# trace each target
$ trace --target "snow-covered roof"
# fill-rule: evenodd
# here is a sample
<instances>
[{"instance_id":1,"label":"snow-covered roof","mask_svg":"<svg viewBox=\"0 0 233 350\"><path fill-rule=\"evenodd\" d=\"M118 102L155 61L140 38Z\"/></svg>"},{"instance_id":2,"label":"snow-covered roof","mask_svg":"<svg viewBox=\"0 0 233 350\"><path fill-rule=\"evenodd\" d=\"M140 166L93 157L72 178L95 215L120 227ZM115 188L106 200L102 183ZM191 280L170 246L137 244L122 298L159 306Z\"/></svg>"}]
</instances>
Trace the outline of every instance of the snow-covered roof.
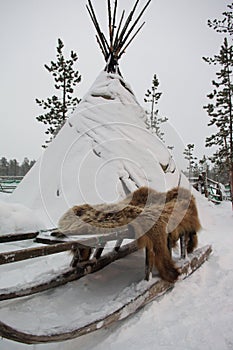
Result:
<instances>
[{"instance_id":1,"label":"snow-covered roof","mask_svg":"<svg viewBox=\"0 0 233 350\"><path fill-rule=\"evenodd\" d=\"M112 74L102 71L75 111L62 128L59 133L30 171L12 195L9 200L13 202L18 202L36 211L47 227L56 226L59 218L69 206L86 202L94 204L95 203L116 201L123 197L126 193L134 190L138 187L145 185L152 187L158 190L164 190L172 185L178 185L178 173L175 169L175 165L167 148L158 138L147 130L144 122L145 112L136 99L130 88L119 74ZM174 172L172 176L164 173Z\"/></svg>"}]
</instances>

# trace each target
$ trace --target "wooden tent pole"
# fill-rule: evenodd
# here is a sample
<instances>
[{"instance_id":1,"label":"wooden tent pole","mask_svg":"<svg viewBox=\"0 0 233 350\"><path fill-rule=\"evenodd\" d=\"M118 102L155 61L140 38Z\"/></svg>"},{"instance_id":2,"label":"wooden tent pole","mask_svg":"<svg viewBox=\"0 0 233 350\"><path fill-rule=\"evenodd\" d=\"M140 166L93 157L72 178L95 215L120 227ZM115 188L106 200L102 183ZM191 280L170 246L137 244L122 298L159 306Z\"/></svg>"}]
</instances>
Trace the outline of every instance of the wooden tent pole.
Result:
<instances>
[{"instance_id":1,"label":"wooden tent pole","mask_svg":"<svg viewBox=\"0 0 233 350\"><path fill-rule=\"evenodd\" d=\"M119 54L123 46L126 42L136 25L142 16L146 9L149 5L151 1L152 0L148 0L148 1L138 16L129 30L125 37L120 44L119 49Z\"/></svg>"}]
</instances>

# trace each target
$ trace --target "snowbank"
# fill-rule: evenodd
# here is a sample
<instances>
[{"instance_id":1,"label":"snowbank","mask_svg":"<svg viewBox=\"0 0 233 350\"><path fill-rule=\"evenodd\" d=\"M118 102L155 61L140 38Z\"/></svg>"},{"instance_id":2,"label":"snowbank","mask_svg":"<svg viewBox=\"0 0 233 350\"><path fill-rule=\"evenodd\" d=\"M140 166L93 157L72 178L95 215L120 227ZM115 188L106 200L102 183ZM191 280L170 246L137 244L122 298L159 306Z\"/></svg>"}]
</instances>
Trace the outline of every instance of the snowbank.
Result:
<instances>
[{"instance_id":1,"label":"snowbank","mask_svg":"<svg viewBox=\"0 0 233 350\"><path fill-rule=\"evenodd\" d=\"M4 201L0 200L0 234L9 233L23 232L36 231L44 227L42 222L32 210L20 204L12 203L8 203ZM7 199L7 196L2 197L2 199Z\"/></svg>"}]
</instances>

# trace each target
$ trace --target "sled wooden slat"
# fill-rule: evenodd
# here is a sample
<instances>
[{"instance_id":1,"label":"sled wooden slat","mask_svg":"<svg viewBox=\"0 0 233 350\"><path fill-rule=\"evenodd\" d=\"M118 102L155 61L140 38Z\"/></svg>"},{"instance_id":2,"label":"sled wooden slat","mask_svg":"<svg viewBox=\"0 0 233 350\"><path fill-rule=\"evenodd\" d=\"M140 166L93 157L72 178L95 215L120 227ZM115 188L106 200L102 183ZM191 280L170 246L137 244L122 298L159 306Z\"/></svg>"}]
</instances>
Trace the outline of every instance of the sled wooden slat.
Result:
<instances>
[{"instance_id":1,"label":"sled wooden slat","mask_svg":"<svg viewBox=\"0 0 233 350\"><path fill-rule=\"evenodd\" d=\"M56 228L50 228L52 229L43 230L32 232L15 233L11 233L3 234L0 236L0 243L5 243L10 242L21 241L26 240L35 239L43 232L53 232L57 230Z\"/></svg>"},{"instance_id":2,"label":"sled wooden slat","mask_svg":"<svg viewBox=\"0 0 233 350\"><path fill-rule=\"evenodd\" d=\"M16 298L33 294L66 284L67 283L81 278L87 274L95 272L103 268L111 263L128 255L136 251L138 246L134 240L133 242L126 244L122 247L117 252L114 250L111 252L105 254L104 256L100 257L96 261L96 258L89 261L79 263L78 268L70 268L66 271L50 278L45 281L44 282L32 285L26 285L21 289L13 287L6 290L0 290L0 301L5 300Z\"/></svg>"},{"instance_id":3,"label":"sled wooden slat","mask_svg":"<svg viewBox=\"0 0 233 350\"><path fill-rule=\"evenodd\" d=\"M16 262L29 259L48 255L66 251L71 250L75 243L73 242L68 242L64 243L60 243L49 246L36 247L24 249L19 250L0 253L0 265L5 264Z\"/></svg>"},{"instance_id":4,"label":"sled wooden slat","mask_svg":"<svg viewBox=\"0 0 233 350\"><path fill-rule=\"evenodd\" d=\"M40 232L31 232L27 233L23 233L5 234L0 236L0 243L4 243L11 242L20 241L24 240L35 239L39 233Z\"/></svg>"},{"instance_id":5,"label":"sled wooden slat","mask_svg":"<svg viewBox=\"0 0 233 350\"><path fill-rule=\"evenodd\" d=\"M107 242L112 241L116 241L120 239L135 239L135 234L133 230L129 229L130 230L126 229L122 230L120 229L115 231L104 234L97 235L93 235L87 238L88 237L82 237L82 235L78 236L70 235L67 232L67 236L63 238L64 237L60 237L45 235L46 236L40 235L38 235L35 240L38 243L49 244L53 245L54 243L69 242L78 242L81 244L92 247L98 247L104 246Z\"/></svg>"},{"instance_id":6,"label":"sled wooden slat","mask_svg":"<svg viewBox=\"0 0 233 350\"><path fill-rule=\"evenodd\" d=\"M116 244L114 249L115 249L116 252L119 250L123 241L123 239L121 238L118 240L117 240Z\"/></svg>"},{"instance_id":7,"label":"sled wooden slat","mask_svg":"<svg viewBox=\"0 0 233 350\"><path fill-rule=\"evenodd\" d=\"M112 323L125 318L134 313L148 303L153 300L162 295L175 286L176 285L160 279L150 284L142 290L139 290L137 294L130 300L120 307L117 305L115 311L89 323L80 327L75 328L74 324L70 325L70 330L67 324L66 330L54 328L50 330L50 334L46 328L46 333L39 333L17 329L0 321L0 336L23 343L30 344L35 344L62 341L75 338L89 333L110 325ZM179 279L181 280L187 277L200 267L208 258L212 250L211 246L206 246L196 250L195 252L191 254L190 258L182 261L180 268L182 274Z\"/></svg>"},{"instance_id":8,"label":"sled wooden slat","mask_svg":"<svg viewBox=\"0 0 233 350\"><path fill-rule=\"evenodd\" d=\"M58 238L51 237L53 238L40 236L38 238L38 235L35 239L35 242L38 243L49 245L53 245L57 243L63 243L64 241L64 239Z\"/></svg>"},{"instance_id":9,"label":"sled wooden slat","mask_svg":"<svg viewBox=\"0 0 233 350\"><path fill-rule=\"evenodd\" d=\"M95 251L94 256L95 259L99 259L102 254L104 250L104 247L99 247L101 248L97 248Z\"/></svg>"}]
</instances>

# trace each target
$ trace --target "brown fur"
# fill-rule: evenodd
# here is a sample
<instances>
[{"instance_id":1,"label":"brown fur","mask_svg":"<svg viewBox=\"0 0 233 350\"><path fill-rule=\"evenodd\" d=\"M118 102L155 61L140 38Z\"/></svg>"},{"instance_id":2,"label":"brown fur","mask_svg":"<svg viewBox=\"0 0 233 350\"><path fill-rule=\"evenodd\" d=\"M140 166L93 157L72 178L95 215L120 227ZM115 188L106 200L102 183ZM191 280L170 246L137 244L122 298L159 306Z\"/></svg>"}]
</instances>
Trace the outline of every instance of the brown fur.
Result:
<instances>
[{"instance_id":1,"label":"brown fur","mask_svg":"<svg viewBox=\"0 0 233 350\"><path fill-rule=\"evenodd\" d=\"M200 228L195 199L188 190L180 188L175 188L165 193L160 193L152 189L146 187L142 187L126 197L124 200L117 204L102 204L93 207L87 204L76 206L68 210L59 221L59 227L61 232L68 234L109 233L112 229L131 226L137 236L138 248L147 247L149 254L149 268L150 272L155 265L161 277L169 282L173 282L179 277L179 272L172 259L167 245L168 233L173 247L183 233L185 236L188 252L193 251L197 244L197 237L196 233ZM91 252L89 248L88 252L84 250L82 258L89 259Z\"/></svg>"},{"instance_id":2,"label":"brown fur","mask_svg":"<svg viewBox=\"0 0 233 350\"><path fill-rule=\"evenodd\" d=\"M170 201L161 209L156 206L151 206L152 210L159 210L161 214L157 222L160 228L165 222L165 229L171 241L171 246L174 247L181 236L185 235L185 241L188 253L191 253L196 247L198 243L197 237L197 233L201 227L197 214L197 210L194 197L192 197L190 203L186 200ZM158 234L154 226L153 229L149 231L144 235L138 239L138 247L140 248L147 247L149 253L153 247L154 256L150 253L149 254L149 259L154 259L154 264L157 268L162 278L169 280L169 278L164 276L169 270L171 277L175 276L175 272L170 265L168 269L168 259L161 260L161 251L162 253L161 245L166 245L168 240L162 241L162 235L158 240ZM163 248L163 254L168 254L168 250ZM149 262L151 269L151 262Z\"/></svg>"},{"instance_id":3,"label":"brown fur","mask_svg":"<svg viewBox=\"0 0 233 350\"><path fill-rule=\"evenodd\" d=\"M70 220L68 223L68 234L82 234L109 233L109 229L114 228L122 227L129 224L133 220L138 217L138 215L143 211L139 207L135 207L131 205L124 206L115 204L111 205L103 205L91 206L87 204L76 206L71 208L73 219L73 223L72 230L70 230ZM64 227L65 221L65 215L59 222L60 230L65 233Z\"/></svg>"},{"instance_id":4,"label":"brown fur","mask_svg":"<svg viewBox=\"0 0 233 350\"><path fill-rule=\"evenodd\" d=\"M176 187L166 192L159 192L151 188L147 187L140 187L140 188L129 194L121 203L125 203L130 205L142 207L143 208L150 205L157 204L161 205L171 201L172 200L179 200L184 199L188 201L190 201L193 196L192 195L190 191L184 188L180 187Z\"/></svg>"},{"instance_id":5,"label":"brown fur","mask_svg":"<svg viewBox=\"0 0 233 350\"><path fill-rule=\"evenodd\" d=\"M172 247L175 247L178 240L184 233L188 253L190 253L196 248L198 243L197 234L201 227L198 216L195 199L189 190L181 187L176 187L165 193L157 192L156 190L146 187L142 187L127 196L123 202L127 202L131 205L143 207L155 204L160 205L164 205L164 208L160 207L162 212L170 212L169 224L167 230Z\"/></svg>"},{"instance_id":6,"label":"brown fur","mask_svg":"<svg viewBox=\"0 0 233 350\"><path fill-rule=\"evenodd\" d=\"M165 212L169 213L169 219L167 227L167 231L171 239L172 247L174 247L179 238L183 235L185 236L185 240L188 254L190 253L197 247L198 241L197 236L197 232L201 229L201 225L199 220L198 215L195 199L192 195L191 200L187 199L177 200L175 203L173 200L167 203L165 207Z\"/></svg>"},{"instance_id":7,"label":"brown fur","mask_svg":"<svg viewBox=\"0 0 233 350\"><path fill-rule=\"evenodd\" d=\"M124 206L116 204L110 205L101 204L93 207L87 204L82 204L84 205L75 206L67 211L61 218L59 221L59 230L62 234L69 235L96 234L102 234L122 229L127 230L128 226L127 225L141 213L141 209L133 206ZM71 251L74 257L72 263L72 267L79 261L84 261L89 259L92 252L91 248L86 248L79 249L75 248Z\"/></svg>"},{"instance_id":8,"label":"brown fur","mask_svg":"<svg viewBox=\"0 0 233 350\"><path fill-rule=\"evenodd\" d=\"M156 214L157 219L151 229L148 230L145 234L138 238L137 243L139 249L146 247L149 253L149 272L152 272L153 267L156 267L161 277L162 278L170 282L175 282L179 275L179 271L175 265L172 259L168 248L167 241L166 225L167 225L166 219L164 215L160 215L161 211L154 205L147 209Z\"/></svg>"},{"instance_id":9,"label":"brown fur","mask_svg":"<svg viewBox=\"0 0 233 350\"><path fill-rule=\"evenodd\" d=\"M155 204L164 204L166 201L166 193L157 192L157 191L151 188L147 187L140 187L140 188L129 194L121 203L126 203L130 205L137 206L143 208L150 205Z\"/></svg>"},{"instance_id":10,"label":"brown fur","mask_svg":"<svg viewBox=\"0 0 233 350\"><path fill-rule=\"evenodd\" d=\"M192 197L194 198L189 190L181 187L176 187L166 192L166 202L168 202L172 200L185 200L190 201Z\"/></svg>"}]
</instances>

